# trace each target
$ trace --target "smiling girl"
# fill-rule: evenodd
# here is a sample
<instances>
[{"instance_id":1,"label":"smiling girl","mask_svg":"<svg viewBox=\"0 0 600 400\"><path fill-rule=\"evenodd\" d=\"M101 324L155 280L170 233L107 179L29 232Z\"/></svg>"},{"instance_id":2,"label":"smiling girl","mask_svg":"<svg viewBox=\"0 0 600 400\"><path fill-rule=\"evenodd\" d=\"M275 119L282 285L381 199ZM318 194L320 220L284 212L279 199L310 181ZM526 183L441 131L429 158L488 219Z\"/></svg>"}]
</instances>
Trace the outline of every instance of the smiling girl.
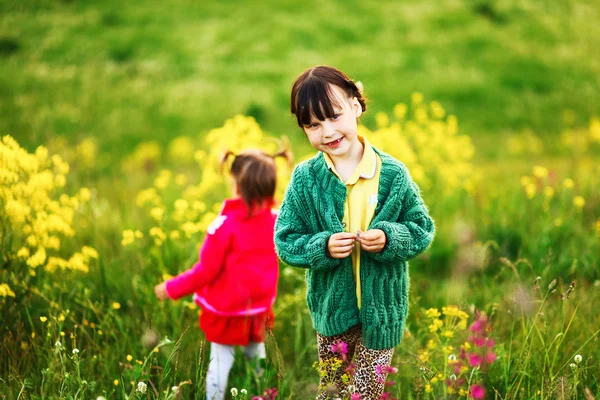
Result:
<instances>
[{"instance_id":1,"label":"smiling girl","mask_svg":"<svg viewBox=\"0 0 600 400\"><path fill-rule=\"evenodd\" d=\"M401 340L408 311L409 278L407 261L426 249L434 238L434 224L406 167L399 161L370 145L368 139L358 134L358 119L366 109L366 102L358 85L340 70L329 66L317 66L304 71L293 84L291 95L291 111L313 147L319 151L316 156L296 166L275 226L275 244L278 255L287 264L306 269L307 301L317 336L319 360L325 362L337 356L334 352L342 341L347 344L347 354L335 378L339 396L358 393L362 400L379 398L383 392L387 373L395 347ZM344 383L341 377L349 367L355 371L353 390ZM321 390L316 399L324 399L327 395Z\"/></svg>"}]
</instances>

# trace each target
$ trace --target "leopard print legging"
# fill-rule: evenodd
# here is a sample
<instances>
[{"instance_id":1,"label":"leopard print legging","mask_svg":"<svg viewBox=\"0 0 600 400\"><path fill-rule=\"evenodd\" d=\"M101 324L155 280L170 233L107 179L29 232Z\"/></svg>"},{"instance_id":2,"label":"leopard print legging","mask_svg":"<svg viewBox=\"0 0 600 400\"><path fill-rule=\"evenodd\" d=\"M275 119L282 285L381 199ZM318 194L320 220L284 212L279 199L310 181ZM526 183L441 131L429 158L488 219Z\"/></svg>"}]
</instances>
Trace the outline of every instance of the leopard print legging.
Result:
<instances>
[{"instance_id":1,"label":"leopard print legging","mask_svg":"<svg viewBox=\"0 0 600 400\"><path fill-rule=\"evenodd\" d=\"M330 398L336 398L355 393L360 394L362 400L378 400L384 391L387 374L384 367L390 366L394 348L380 350L368 349L363 344L360 325L356 325L343 334L332 336L324 336L317 333L319 362L329 364L336 359L340 359L340 353L332 352L332 346L343 342L347 344L347 354L334 376L326 373L321 374L319 391L316 400L324 400ZM343 375L349 371L353 372L353 388L343 381Z\"/></svg>"}]
</instances>

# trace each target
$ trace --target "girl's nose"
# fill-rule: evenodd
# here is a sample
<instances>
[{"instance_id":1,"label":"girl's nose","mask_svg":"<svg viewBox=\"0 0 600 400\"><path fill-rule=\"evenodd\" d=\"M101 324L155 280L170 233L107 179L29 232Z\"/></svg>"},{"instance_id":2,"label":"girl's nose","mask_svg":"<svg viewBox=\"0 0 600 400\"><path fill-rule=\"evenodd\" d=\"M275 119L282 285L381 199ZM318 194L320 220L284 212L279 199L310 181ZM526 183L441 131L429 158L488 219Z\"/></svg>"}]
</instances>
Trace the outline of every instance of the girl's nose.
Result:
<instances>
[{"instance_id":1,"label":"girl's nose","mask_svg":"<svg viewBox=\"0 0 600 400\"><path fill-rule=\"evenodd\" d=\"M336 131L334 125L331 123L327 121L324 121L323 124L323 128L324 136L329 137L333 136L334 135Z\"/></svg>"}]
</instances>

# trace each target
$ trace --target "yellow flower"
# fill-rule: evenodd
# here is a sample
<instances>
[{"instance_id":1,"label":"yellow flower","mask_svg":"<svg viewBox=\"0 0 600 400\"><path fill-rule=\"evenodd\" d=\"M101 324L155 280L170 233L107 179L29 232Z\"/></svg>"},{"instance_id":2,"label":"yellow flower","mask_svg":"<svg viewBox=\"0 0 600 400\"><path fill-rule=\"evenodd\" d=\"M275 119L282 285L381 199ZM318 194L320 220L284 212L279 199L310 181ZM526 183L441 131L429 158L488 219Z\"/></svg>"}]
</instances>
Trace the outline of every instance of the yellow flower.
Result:
<instances>
[{"instance_id":1,"label":"yellow flower","mask_svg":"<svg viewBox=\"0 0 600 400\"><path fill-rule=\"evenodd\" d=\"M537 189L535 184L531 183L525 186L525 191L528 198L531 199L535 196Z\"/></svg>"},{"instance_id":2,"label":"yellow flower","mask_svg":"<svg viewBox=\"0 0 600 400\"><path fill-rule=\"evenodd\" d=\"M563 186L567 189L572 189L574 186L574 181L572 179L568 178L567 178L563 180Z\"/></svg>"},{"instance_id":3,"label":"yellow flower","mask_svg":"<svg viewBox=\"0 0 600 400\"><path fill-rule=\"evenodd\" d=\"M445 330L442 334L442 336L449 338L452 338L454 336L454 332L450 330Z\"/></svg>"},{"instance_id":4,"label":"yellow flower","mask_svg":"<svg viewBox=\"0 0 600 400\"><path fill-rule=\"evenodd\" d=\"M113 302L112 304L112 308L116 310L120 309L121 307L120 303L116 302Z\"/></svg>"},{"instance_id":5,"label":"yellow flower","mask_svg":"<svg viewBox=\"0 0 600 400\"><path fill-rule=\"evenodd\" d=\"M448 346L444 346L443 345L442 350L445 354L449 354L453 352L454 351L454 347L450 345Z\"/></svg>"},{"instance_id":6,"label":"yellow flower","mask_svg":"<svg viewBox=\"0 0 600 400\"><path fill-rule=\"evenodd\" d=\"M135 235L133 231L131 230L126 230L122 232L122 239L121 244L122 246L126 246L134 242L135 238Z\"/></svg>"},{"instance_id":7,"label":"yellow flower","mask_svg":"<svg viewBox=\"0 0 600 400\"><path fill-rule=\"evenodd\" d=\"M544 167L540 166L534 166L533 169L532 174L536 177L541 179L545 179L548 175L548 169Z\"/></svg>"},{"instance_id":8,"label":"yellow flower","mask_svg":"<svg viewBox=\"0 0 600 400\"><path fill-rule=\"evenodd\" d=\"M430 383L434 384L438 382L439 381L437 377L438 376L433 376L435 377L431 378Z\"/></svg>"},{"instance_id":9,"label":"yellow flower","mask_svg":"<svg viewBox=\"0 0 600 400\"><path fill-rule=\"evenodd\" d=\"M439 328L441 328L443 325L443 321L439 319L435 319L431 322L433 323L428 326L430 332L437 332Z\"/></svg>"},{"instance_id":10,"label":"yellow flower","mask_svg":"<svg viewBox=\"0 0 600 400\"><path fill-rule=\"evenodd\" d=\"M402 103L400 103L395 105L393 111L395 116L399 119L403 119L405 116L407 111L407 107L406 104Z\"/></svg>"},{"instance_id":11,"label":"yellow flower","mask_svg":"<svg viewBox=\"0 0 600 400\"><path fill-rule=\"evenodd\" d=\"M160 222L163 218L165 211L165 209L161 207L155 207L150 210L150 215L155 221Z\"/></svg>"},{"instance_id":12,"label":"yellow flower","mask_svg":"<svg viewBox=\"0 0 600 400\"><path fill-rule=\"evenodd\" d=\"M437 347L437 343L434 340L430 339L427 343L427 348L431 350L435 349Z\"/></svg>"},{"instance_id":13,"label":"yellow flower","mask_svg":"<svg viewBox=\"0 0 600 400\"><path fill-rule=\"evenodd\" d=\"M388 126L389 124L389 119L387 114L383 112L380 112L376 113L376 124L378 128L384 128Z\"/></svg>"},{"instance_id":14,"label":"yellow flower","mask_svg":"<svg viewBox=\"0 0 600 400\"><path fill-rule=\"evenodd\" d=\"M578 208L580 209L584 207L585 203L585 199L581 196L574 196L573 199L573 205Z\"/></svg>"},{"instance_id":15,"label":"yellow flower","mask_svg":"<svg viewBox=\"0 0 600 400\"><path fill-rule=\"evenodd\" d=\"M43 316L41 316L40 319L41 322L44 323L47 321L47 317Z\"/></svg>"},{"instance_id":16,"label":"yellow flower","mask_svg":"<svg viewBox=\"0 0 600 400\"><path fill-rule=\"evenodd\" d=\"M544 189L544 193L547 198L552 198L554 194L554 189L551 187L545 187Z\"/></svg>"},{"instance_id":17,"label":"yellow flower","mask_svg":"<svg viewBox=\"0 0 600 400\"><path fill-rule=\"evenodd\" d=\"M4 283L0 284L0 297L15 297L15 293L13 292L8 284Z\"/></svg>"},{"instance_id":18,"label":"yellow flower","mask_svg":"<svg viewBox=\"0 0 600 400\"><path fill-rule=\"evenodd\" d=\"M62 313L61 313L58 318L58 321L61 322L65 320L65 315Z\"/></svg>"},{"instance_id":19,"label":"yellow flower","mask_svg":"<svg viewBox=\"0 0 600 400\"><path fill-rule=\"evenodd\" d=\"M597 236L600 236L600 217L596 222L596 232Z\"/></svg>"},{"instance_id":20,"label":"yellow flower","mask_svg":"<svg viewBox=\"0 0 600 400\"><path fill-rule=\"evenodd\" d=\"M82 253L85 257L90 258L98 259L99 256L97 251L93 248L88 246L83 246L82 251Z\"/></svg>"},{"instance_id":21,"label":"yellow flower","mask_svg":"<svg viewBox=\"0 0 600 400\"><path fill-rule=\"evenodd\" d=\"M414 92L411 96L411 100L413 104L419 104L423 102L424 97L422 93L418 92Z\"/></svg>"},{"instance_id":22,"label":"yellow flower","mask_svg":"<svg viewBox=\"0 0 600 400\"><path fill-rule=\"evenodd\" d=\"M103 335L103 331L101 330L99 330L97 331L98 335Z\"/></svg>"},{"instance_id":23,"label":"yellow flower","mask_svg":"<svg viewBox=\"0 0 600 400\"><path fill-rule=\"evenodd\" d=\"M425 392L427 393L431 393L433 390L431 385L430 384L426 384L425 387Z\"/></svg>"},{"instance_id":24,"label":"yellow flower","mask_svg":"<svg viewBox=\"0 0 600 400\"><path fill-rule=\"evenodd\" d=\"M78 195L81 202L83 203L87 203L91 198L91 193L90 189L83 187L85 188L81 188Z\"/></svg>"},{"instance_id":25,"label":"yellow flower","mask_svg":"<svg viewBox=\"0 0 600 400\"><path fill-rule=\"evenodd\" d=\"M113 382L114 386L118 386L119 384L119 380L117 379L116 378Z\"/></svg>"},{"instance_id":26,"label":"yellow flower","mask_svg":"<svg viewBox=\"0 0 600 400\"><path fill-rule=\"evenodd\" d=\"M64 337L65 336L65 332L61 331L60 334L61 337Z\"/></svg>"},{"instance_id":27,"label":"yellow flower","mask_svg":"<svg viewBox=\"0 0 600 400\"><path fill-rule=\"evenodd\" d=\"M432 318L432 319L440 317L441 315L438 309L436 308L429 308L425 313L428 318Z\"/></svg>"},{"instance_id":28,"label":"yellow flower","mask_svg":"<svg viewBox=\"0 0 600 400\"><path fill-rule=\"evenodd\" d=\"M127 361L130 361L128 362L132 361L133 358L131 354L130 356L129 353L126 357Z\"/></svg>"}]
</instances>

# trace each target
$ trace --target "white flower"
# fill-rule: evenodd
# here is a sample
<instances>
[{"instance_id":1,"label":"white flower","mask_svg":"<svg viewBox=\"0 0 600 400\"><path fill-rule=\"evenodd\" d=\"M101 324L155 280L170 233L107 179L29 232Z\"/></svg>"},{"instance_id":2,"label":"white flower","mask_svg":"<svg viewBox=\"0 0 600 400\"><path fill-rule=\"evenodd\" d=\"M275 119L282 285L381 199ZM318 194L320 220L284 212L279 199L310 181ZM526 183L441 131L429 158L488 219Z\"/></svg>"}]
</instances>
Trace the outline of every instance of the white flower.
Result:
<instances>
[{"instance_id":1,"label":"white flower","mask_svg":"<svg viewBox=\"0 0 600 400\"><path fill-rule=\"evenodd\" d=\"M448 357L448 360L452 362L456 361L456 356L454 354L450 354Z\"/></svg>"},{"instance_id":2,"label":"white flower","mask_svg":"<svg viewBox=\"0 0 600 400\"><path fill-rule=\"evenodd\" d=\"M580 364L582 360L582 356L578 354L574 356L574 361L579 364L579 362Z\"/></svg>"},{"instance_id":3,"label":"white flower","mask_svg":"<svg viewBox=\"0 0 600 400\"><path fill-rule=\"evenodd\" d=\"M61 348L62 346L62 344L58 339L55 343L55 347L57 348Z\"/></svg>"},{"instance_id":4,"label":"white flower","mask_svg":"<svg viewBox=\"0 0 600 400\"><path fill-rule=\"evenodd\" d=\"M106 400L106 398L102 396L99 396L95 399L98 400Z\"/></svg>"},{"instance_id":5,"label":"white flower","mask_svg":"<svg viewBox=\"0 0 600 400\"><path fill-rule=\"evenodd\" d=\"M179 389L179 388L178 386L174 386L170 389L175 393L177 393Z\"/></svg>"},{"instance_id":6,"label":"white flower","mask_svg":"<svg viewBox=\"0 0 600 400\"><path fill-rule=\"evenodd\" d=\"M76 355L80 352L79 351L77 348L74 348L72 351L73 354Z\"/></svg>"},{"instance_id":7,"label":"white flower","mask_svg":"<svg viewBox=\"0 0 600 400\"><path fill-rule=\"evenodd\" d=\"M570 363L569 366L573 369L575 369L577 367L575 363Z\"/></svg>"},{"instance_id":8,"label":"white flower","mask_svg":"<svg viewBox=\"0 0 600 400\"><path fill-rule=\"evenodd\" d=\"M241 391L240 390L241 394L246 395L247 394L247 390L243 388L243 390L242 388Z\"/></svg>"},{"instance_id":9,"label":"white flower","mask_svg":"<svg viewBox=\"0 0 600 400\"><path fill-rule=\"evenodd\" d=\"M139 393L144 394L146 393L147 389L147 384L143 382L138 382L137 389L136 389Z\"/></svg>"},{"instance_id":10,"label":"white flower","mask_svg":"<svg viewBox=\"0 0 600 400\"><path fill-rule=\"evenodd\" d=\"M231 394L234 398L237 397L238 393L238 389L234 387L232 388L231 389Z\"/></svg>"},{"instance_id":11,"label":"white flower","mask_svg":"<svg viewBox=\"0 0 600 400\"><path fill-rule=\"evenodd\" d=\"M455 374L452 374L450 377L451 380L456 380L457 378Z\"/></svg>"}]
</instances>

